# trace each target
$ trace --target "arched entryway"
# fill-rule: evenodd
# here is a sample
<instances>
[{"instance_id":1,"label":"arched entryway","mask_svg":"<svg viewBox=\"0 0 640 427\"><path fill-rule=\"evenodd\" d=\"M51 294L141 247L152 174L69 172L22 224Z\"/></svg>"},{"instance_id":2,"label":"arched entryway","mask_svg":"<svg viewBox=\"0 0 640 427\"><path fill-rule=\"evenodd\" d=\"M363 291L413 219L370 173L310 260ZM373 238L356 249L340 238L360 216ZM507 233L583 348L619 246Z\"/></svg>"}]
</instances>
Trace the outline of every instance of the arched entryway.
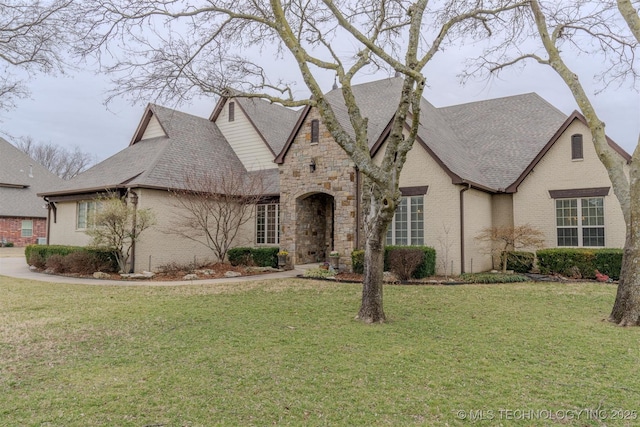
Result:
<instances>
[{"instance_id":1,"label":"arched entryway","mask_svg":"<svg viewBox=\"0 0 640 427\"><path fill-rule=\"evenodd\" d=\"M324 262L327 258L334 245L334 212L335 206L334 197L325 193L311 193L299 197L296 201L296 263L302 264L320 262Z\"/></svg>"}]
</instances>

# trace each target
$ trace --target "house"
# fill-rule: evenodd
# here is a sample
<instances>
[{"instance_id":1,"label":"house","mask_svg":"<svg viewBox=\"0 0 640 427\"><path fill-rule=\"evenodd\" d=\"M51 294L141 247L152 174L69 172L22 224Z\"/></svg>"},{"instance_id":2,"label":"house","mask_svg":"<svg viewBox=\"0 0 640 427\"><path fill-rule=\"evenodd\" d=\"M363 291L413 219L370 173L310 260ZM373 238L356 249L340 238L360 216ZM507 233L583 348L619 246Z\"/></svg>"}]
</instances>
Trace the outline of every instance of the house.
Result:
<instances>
[{"instance_id":1,"label":"house","mask_svg":"<svg viewBox=\"0 0 640 427\"><path fill-rule=\"evenodd\" d=\"M547 246L623 247L625 230L622 214L607 174L594 151L584 117L577 112L567 116L540 97L533 93L439 108L422 99L419 135L399 179L402 200L387 236L387 244L432 246L437 250L439 270L455 273L487 270L492 267L491 257L475 237L485 227L530 224L545 232ZM137 269L156 268L168 260L187 260L210 255L190 242L167 237L171 216L179 215L167 200L167 189L184 185L179 178L188 170L232 170L247 174L262 174L269 186L263 204L258 205L254 225L243 231L236 245L278 245L289 252L294 264L323 261L332 249L341 253L340 265L349 267L351 251L362 246L360 195L362 175L325 128L315 107L295 112L262 100L229 97L221 99L208 120L152 105L148 106L128 148L70 181L66 187L43 195L58 215L50 224L51 243L86 244L82 219L96 193L106 190L137 193L140 207L154 208L160 222L139 241ZM362 114L369 118L369 147L374 160L381 160L402 82L400 77L353 86ZM326 94L345 129L351 130L339 88ZM613 142L608 142L623 163L628 163L631 157Z\"/></svg>"},{"instance_id":2,"label":"house","mask_svg":"<svg viewBox=\"0 0 640 427\"><path fill-rule=\"evenodd\" d=\"M59 185L63 181L23 152L4 139L0 137L0 244L12 243L20 247L32 244L46 242L46 223L47 211L42 200L37 194Z\"/></svg>"}]
</instances>

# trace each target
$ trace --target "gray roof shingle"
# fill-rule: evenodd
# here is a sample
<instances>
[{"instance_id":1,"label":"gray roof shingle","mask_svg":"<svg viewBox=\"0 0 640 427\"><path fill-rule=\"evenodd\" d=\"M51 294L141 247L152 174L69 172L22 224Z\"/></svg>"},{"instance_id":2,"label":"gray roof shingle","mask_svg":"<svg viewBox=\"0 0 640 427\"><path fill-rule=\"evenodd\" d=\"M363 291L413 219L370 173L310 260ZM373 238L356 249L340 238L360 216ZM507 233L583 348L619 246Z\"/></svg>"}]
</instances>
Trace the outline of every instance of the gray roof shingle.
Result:
<instances>
[{"instance_id":1,"label":"gray roof shingle","mask_svg":"<svg viewBox=\"0 0 640 427\"><path fill-rule=\"evenodd\" d=\"M42 218L47 216L47 211L43 207L44 201L36 194L55 188L63 182L62 180L23 152L4 139L0 137L0 216L19 217L38 217Z\"/></svg>"}]
</instances>

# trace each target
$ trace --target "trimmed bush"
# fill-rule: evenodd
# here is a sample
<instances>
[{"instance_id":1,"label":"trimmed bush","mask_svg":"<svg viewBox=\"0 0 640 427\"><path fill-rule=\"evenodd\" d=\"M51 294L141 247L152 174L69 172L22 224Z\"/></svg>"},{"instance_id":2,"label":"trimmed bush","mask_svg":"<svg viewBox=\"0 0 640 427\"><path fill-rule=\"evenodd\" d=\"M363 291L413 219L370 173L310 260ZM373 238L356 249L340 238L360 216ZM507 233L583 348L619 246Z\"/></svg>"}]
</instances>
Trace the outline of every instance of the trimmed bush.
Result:
<instances>
[{"instance_id":1,"label":"trimmed bush","mask_svg":"<svg viewBox=\"0 0 640 427\"><path fill-rule=\"evenodd\" d=\"M460 279L465 282L472 283L488 284L495 283L506 283L525 282L529 280L526 276L524 276L517 274L489 273L465 273L460 276Z\"/></svg>"},{"instance_id":2,"label":"trimmed bush","mask_svg":"<svg viewBox=\"0 0 640 427\"><path fill-rule=\"evenodd\" d=\"M422 263L420 263L411 277L418 279L435 275L436 256L436 252L433 248L425 246L385 246L384 265L384 271L390 271L389 253L397 249L418 249L424 253L424 257Z\"/></svg>"},{"instance_id":3,"label":"trimmed bush","mask_svg":"<svg viewBox=\"0 0 640 427\"><path fill-rule=\"evenodd\" d=\"M353 273L359 274L363 274L364 272L364 257L365 251L363 250L355 250L351 252L352 265L352 269Z\"/></svg>"},{"instance_id":4,"label":"trimmed bush","mask_svg":"<svg viewBox=\"0 0 640 427\"><path fill-rule=\"evenodd\" d=\"M279 251L279 247L260 247L256 248L242 247L237 247L227 251L227 257L232 266L236 266L240 265L245 266L249 266L270 267L277 268L278 264L277 254Z\"/></svg>"},{"instance_id":5,"label":"trimmed bush","mask_svg":"<svg viewBox=\"0 0 640 427\"><path fill-rule=\"evenodd\" d=\"M261 247L257 248L251 248L251 256L254 264L259 267L269 267L278 268L278 260L277 255L279 251L279 247Z\"/></svg>"},{"instance_id":6,"label":"trimmed bush","mask_svg":"<svg viewBox=\"0 0 640 427\"><path fill-rule=\"evenodd\" d=\"M113 271L113 268L108 261L103 260L98 253L90 251L78 251L66 255L63 259L67 272L87 275L99 271L103 272L108 271Z\"/></svg>"},{"instance_id":7,"label":"trimmed bush","mask_svg":"<svg viewBox=\"0 0 640 427\"><path fill-rule=\"evenodd\" d=\"M409 280L413 275L419 265L422 264L424 257L424 253L422 250L413 248L398 248L389 252L389 259L390 271L396 275L401 280Z\"/></svg>"},{"instance_id":8,"label":"trimmed bush","mask_svg":"<svg viewBox=\"0 0 640 427\"><path fill-rule=\"evenodd\" d=\"M517 251L512 251L507 253L507 269L512 270L517 273L526 273L530 271L533 267L534 262L535 258L535 254L531 252Z\"/></svg>"},{"instance_id":9,"label":"trimmed bush","mask_svg":"<svg viewBox=\"0 0 640 427\"><path fill-rule=\"evenodd\" d=\"M596 251L595 256L595 268L602 273L607 275L614 280L619 280L622 266L623 250L621 249L601 249Z\"/></svg>"},{"instance_id":10,"label":"trimmed bush","mask_svg":"<svg viewBox=\"0 0 640 427\"><path fill-rule=\"evenodd\" d=\"M227 257L232 266L245 265L250 265L251 261L251 248L247 247L238 247L236 248L232 248L227 251Z\"/></svg>"},{"instance_id":11,"label":"trimmed bush","mask_svg":"<svg viewBox=\"0 0 640 427\"><path fill-rule=\"evenodd\" d=\"M25 248L25 257L29 265L33 265L39 268L50 268L47 264L49 258L55 255L59 256L63 258L73 253L82 252L89 254L95 261L92 265L93 267L100 266L100 271L107 272L118 272L118 265L114 252L107 249L98 248L56 245L30 245ZM87 260L91 258L86 257L83 259ZM58 263L55 259L53 263ZM66 266L62 268L66 269Z\"/></svg>"},{"instance_id":12,"label":"trimmed bush","mask_svg":"<svg viewBox=\"0 0 640 427\"><path fill-rule=\"evenodd\" d=\"M326 269L318 268L316 268L312 269L304 270L303 277L309 278L324 279L334 277L336 273L333 271Z\"/></svg>"},{"instance_id":13,"label":"trimmed bush","mask_svg":"<svg viewBox=\"0 0 640 427\"><path fill-rule=\"evenodd\" d=\"M59 274L66 273L67 271L66 264L64 260L64 256L57 254L53 254L47 258L46 263L46 269Z\"/></svg>"},{"instance_id":14,"label":"trimmed bush","mask_svg":"<svg viewBox=\"0 0 640 427\"><path fill-rule=\"evenodd\" d=\"M587 249L565 248L557 248L555 249L546 249L537 251L538 263L541 273L546 274L558 274L569 277L594 279L596 269L615 280L619 279L622 262L623 251L620 249Z\"/></svg>"}]
</instances>

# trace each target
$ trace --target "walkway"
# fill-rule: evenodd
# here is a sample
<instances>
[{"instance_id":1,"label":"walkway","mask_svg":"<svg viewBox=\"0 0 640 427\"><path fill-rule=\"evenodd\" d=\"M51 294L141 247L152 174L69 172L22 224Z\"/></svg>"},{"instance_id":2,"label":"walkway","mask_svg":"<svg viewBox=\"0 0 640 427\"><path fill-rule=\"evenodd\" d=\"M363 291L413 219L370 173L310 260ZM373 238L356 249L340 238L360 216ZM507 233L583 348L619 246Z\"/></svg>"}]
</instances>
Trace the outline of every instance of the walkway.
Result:
<instances>
[{"instance_id":1,"label":"walkway","mask_svg":"<svg viewBox=\"0 0 640 427\"><path fill-rule=\"evenodd\" d=\"M317 265L309 265L295 266L294 270L277 272L251 276L244 276L233 278L207 279L188 281L160 281L142 280L138 281L134 280L103 280L87 278L78 278L44 274L31 271L25 261L24 255L17 252L10 255L1 248L0 255L0 276L5 276L22 279L53 283L76 284L101 285L138 286L144 285L163 286L212 284L229 283L237 283L260 280L268 280L292 278L303 273L305 269L310 268Z\"/></svg>"}]
</instances>

